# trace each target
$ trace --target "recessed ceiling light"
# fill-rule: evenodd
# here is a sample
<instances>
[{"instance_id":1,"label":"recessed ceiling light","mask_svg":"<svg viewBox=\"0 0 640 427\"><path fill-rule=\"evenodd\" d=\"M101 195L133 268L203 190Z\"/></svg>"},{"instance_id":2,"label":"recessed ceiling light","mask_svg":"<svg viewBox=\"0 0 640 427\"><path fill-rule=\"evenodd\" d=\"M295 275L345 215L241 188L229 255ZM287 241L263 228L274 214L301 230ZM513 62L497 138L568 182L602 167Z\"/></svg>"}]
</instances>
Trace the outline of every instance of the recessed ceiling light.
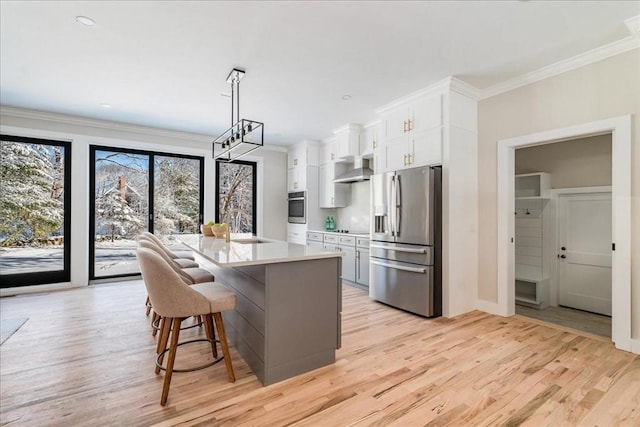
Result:
<instances>
[{"instance_id":1,"label":"recessed ceiling light","mask_svg":"<svg viewBox=\"0 0 640 427\"><path fill-rule=\"evenodd\" d=\"M351 99L353 97L350 95L346 94L342 96L342 100L347 101Z\"/></svg>"},{"instance_id":2,"label":"recessed ceiling light","mask_svg":"<svg viewBox=\"0 0 640 427\"><path fill-rule=\"evenodd\" d=\"M92 27L96 25L95 21L92 19L88 17L84 16L76 16L76 21L81 24L87 26Z\"/></svg>"}]
</instances>

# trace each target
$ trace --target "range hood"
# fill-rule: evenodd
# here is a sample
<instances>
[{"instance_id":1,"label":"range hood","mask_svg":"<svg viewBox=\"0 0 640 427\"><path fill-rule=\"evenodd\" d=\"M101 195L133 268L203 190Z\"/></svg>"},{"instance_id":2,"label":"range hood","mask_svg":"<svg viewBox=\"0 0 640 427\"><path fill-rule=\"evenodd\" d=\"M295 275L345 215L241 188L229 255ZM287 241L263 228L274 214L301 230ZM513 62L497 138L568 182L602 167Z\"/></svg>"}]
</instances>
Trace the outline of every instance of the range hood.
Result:
<instances>
[{"instance_id":1,"label":"range hood","mask_svg":"<svg viewBox=\"0 0 640 427\"><path fill-rule=\"evenodd\" d=\"M360 157L356 157L354 160L353 167L343 174L340 175L333 180L334 183L351 183L364 181L369 180L373 172L368 166L368 160L364 160Z\"/></svg>"}]
</instances>

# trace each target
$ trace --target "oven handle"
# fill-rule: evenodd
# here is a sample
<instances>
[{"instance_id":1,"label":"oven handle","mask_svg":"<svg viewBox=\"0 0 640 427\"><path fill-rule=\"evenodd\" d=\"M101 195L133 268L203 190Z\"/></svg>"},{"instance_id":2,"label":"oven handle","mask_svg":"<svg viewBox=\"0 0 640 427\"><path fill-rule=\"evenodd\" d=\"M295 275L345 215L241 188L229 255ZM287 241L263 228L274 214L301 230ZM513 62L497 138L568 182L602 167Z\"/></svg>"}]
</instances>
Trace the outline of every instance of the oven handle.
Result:
<instances>
[{"instance_id":1,"label":"oven handle","mask_svg":"<svg viewBox=\"0 0 640 427\"><path fill-rule=\"evenodd\" d=\"M389 246L374 244L370 244L370 247L380 249L391 250L399 252L412 253L422 254L426 254L427 252L425 248L418 249L416 248L411 248L397 247Z\"/></svg>"},{"instance_id":2,"label":"oven handle","mask_svg":"<svg viewBox=\"0 0 640 427\"><path fill-rule=\"evenodd\" d=\"M306 198L302 197L298 197L294 198L288 198L289 201L303 200Z\"/></svg>"},{"instance_id":3,"label":"oven handle","mask_svg":"<svg viewBox=\"0 0 640 427\"><path fill-rule=\"evenodd\" d=\"M373 264L381 266L410 272L423 274L427 273L425 268L421 268L409 267L392 264L381 262L371 259L370 258L370 263Z\"/></svg>"}]
</instances>

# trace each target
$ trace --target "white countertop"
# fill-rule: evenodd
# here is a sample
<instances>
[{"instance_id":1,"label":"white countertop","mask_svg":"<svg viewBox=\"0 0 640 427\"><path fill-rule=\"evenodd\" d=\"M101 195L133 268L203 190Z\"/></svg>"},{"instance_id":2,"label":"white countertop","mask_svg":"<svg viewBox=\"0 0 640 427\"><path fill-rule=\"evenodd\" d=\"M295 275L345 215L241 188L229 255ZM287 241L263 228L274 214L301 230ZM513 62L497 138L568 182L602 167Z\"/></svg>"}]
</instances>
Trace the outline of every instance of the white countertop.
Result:
<instances>
[{"instance_id":1,"label":"white countertop","mask_svg":"<svg viewBox=\"0 0 640 427\"><path fill-rule=\"evenodd\" d=\"M233 267L277 263L344 256L341 252L331 251L321 248L263 238L248 234L237 234L231 233L231 242L199 234L193 234L177 235L176 239L220 267Z\"/></svg>"}]
</instances>

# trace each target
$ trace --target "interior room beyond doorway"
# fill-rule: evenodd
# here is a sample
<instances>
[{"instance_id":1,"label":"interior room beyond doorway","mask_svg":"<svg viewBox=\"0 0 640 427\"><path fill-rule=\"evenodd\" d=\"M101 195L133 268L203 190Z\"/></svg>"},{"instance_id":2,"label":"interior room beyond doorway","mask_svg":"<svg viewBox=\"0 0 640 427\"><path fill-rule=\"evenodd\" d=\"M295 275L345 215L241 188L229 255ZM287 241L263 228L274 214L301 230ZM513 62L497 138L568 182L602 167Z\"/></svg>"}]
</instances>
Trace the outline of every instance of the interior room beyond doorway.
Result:
<instances>
[{"instance_id":1,"label":"interior room beyond doorway","mask_svg":"<svg viewBox=\"0 0 640 427\"><path fill-rule=\"evenodd\" d=\"M541 279L537 291L542 294L533 299L534 303L527 302L528 298L518 298L518 285L523 282L516 282L516 313L548 322L594 334L611 338L611 262L610 258L611 232L612 138L611 133L528 147L515 149L515 175L546 174L548 190L538 201L528 197L519 197L516 189L516 280L539 267ZM571 245L567 245L566 198L574 189L579 193L574 204L585 208L582 215L584 224L580 227L573 218L569 221L573 233ZM601 308L584 304L582 300L597 301ZM585 233L584 230L593 230L594 225L602 229L600 233ZM580 256L588 258L590 262L574 261ZM576 248L578 239L583 248L579 254ZM602 206L600 210L591 206Z\"/></svg>"}]
</instances>

